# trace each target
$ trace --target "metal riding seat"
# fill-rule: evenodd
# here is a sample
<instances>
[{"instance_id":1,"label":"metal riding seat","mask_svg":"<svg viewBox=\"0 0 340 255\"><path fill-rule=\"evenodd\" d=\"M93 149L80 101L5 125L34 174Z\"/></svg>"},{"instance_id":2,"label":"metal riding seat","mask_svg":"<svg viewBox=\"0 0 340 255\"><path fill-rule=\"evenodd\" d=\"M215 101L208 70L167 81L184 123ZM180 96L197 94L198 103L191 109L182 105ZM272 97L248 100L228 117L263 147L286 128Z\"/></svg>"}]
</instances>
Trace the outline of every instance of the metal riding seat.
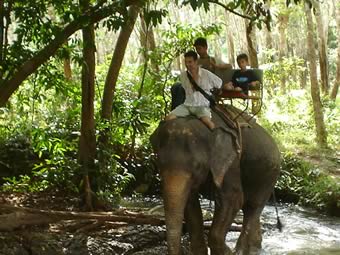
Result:
<instances>
[{"instance_id":1,"label":"metal riding seat","mask_svg":"<svg viewBox=\"0 0 340 255\"><path fill-rule=\"evenodd\" d=\"M221 95L218 96L218 100L220 104L225 105L227 104L232 105L237 101L239 108L243 107L243 110L233 119L235 120L244 113L247 113L251 115L251 118L258 114L261 109L262 105L263 91L263 69L251 69L259 82L256 87L250 87L248 96L241 91L227 90L223 90ZM238 69L218 69L215 74L222 79L224 84L231 81L234 73ZM251 103L251 112L248 108Z\"/></svg>"}]
</instances>

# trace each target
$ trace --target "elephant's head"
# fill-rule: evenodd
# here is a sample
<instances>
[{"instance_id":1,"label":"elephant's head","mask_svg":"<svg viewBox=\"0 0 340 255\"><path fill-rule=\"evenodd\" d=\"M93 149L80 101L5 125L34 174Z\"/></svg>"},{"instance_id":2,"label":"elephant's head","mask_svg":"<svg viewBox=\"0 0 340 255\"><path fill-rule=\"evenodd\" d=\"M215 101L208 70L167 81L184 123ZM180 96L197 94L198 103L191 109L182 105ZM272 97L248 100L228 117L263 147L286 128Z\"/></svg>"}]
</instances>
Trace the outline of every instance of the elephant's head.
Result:
<instances>
[{"instance_id":1,"label":"elephant's head","mask_svg":"<svg viewBox=\"0 0 340 255\"><path fill-rule=\"evenodd\" d=\"M219 186L222 184L224 176L232 163L237 157L237 153L235 145L233 131L228 130L224 127L218 127L212 131L207 128L200 120L193 118L181 118L166 122L161 122L159 126L151 136L151 141L153 148L157 155L157 160L158 166L161 171L170 171L170 169L176 169L180 168L190 172L194 177L198 176L197 179L205 178L209 171L211 171L215 184Z\"/></svg>"}]
</instances>

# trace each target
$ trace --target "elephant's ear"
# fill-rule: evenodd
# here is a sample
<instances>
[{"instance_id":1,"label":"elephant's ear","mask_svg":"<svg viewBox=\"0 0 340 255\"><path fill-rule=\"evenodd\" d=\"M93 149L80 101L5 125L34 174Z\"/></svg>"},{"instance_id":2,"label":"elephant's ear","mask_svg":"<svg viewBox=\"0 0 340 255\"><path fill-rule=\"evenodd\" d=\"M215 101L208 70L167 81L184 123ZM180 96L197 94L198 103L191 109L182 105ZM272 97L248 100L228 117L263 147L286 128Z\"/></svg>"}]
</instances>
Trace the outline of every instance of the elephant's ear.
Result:
<instances>
[{"instance_id":1,"label":"elephant's ear","mask_svg":"<svg viewBox=\"0 0 340 255\"><path fill-rule=\"evenodd\" d=\"M236 158L237 160L237 153L234 145L233 138L231 134L225 130L221 128L215 128L212 133L212 137L210 147L211 145L211 170L214 181L217 187L221 187L226 173L233 163Z\"/></svg>"},{"instance_id":2,"label":"elephant's ear","mask_svg":"<svg viewBox=\"0 0 340 255\"><path fill-rule=\"evenodd\" d=\"M151 134L150 139L150 141L154 152L158 152L159 148L159 137L158 137L159 135L158 128Z\"/></svg>"},{"instance_id":3,"label":"elephant's ear","mask_svg":"<svg viewBox=\"0 0 340 255\"><path fill-rule=\"evenodd\" d=\"M163 128L163 126L166 122L162 120L159 124L159 125L153 133L151 134L150 139L151 144L154 152L157 153L159 151L160 145L160 131L162 126Z\"/></svg>"}]
</instances>

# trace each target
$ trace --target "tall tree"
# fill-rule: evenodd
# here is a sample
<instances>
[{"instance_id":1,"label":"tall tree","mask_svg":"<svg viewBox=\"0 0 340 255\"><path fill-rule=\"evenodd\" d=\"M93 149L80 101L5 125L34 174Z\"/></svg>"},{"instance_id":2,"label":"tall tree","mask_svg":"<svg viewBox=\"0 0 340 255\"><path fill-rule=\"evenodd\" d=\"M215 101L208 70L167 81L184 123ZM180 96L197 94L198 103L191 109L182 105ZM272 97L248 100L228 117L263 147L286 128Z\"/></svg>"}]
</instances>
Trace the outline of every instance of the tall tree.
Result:
<instances>
[{"instance_id":1,"label":"tall tree","mask_svg":"<svg viewBox=\"0 0 340 255\"><path fill-rule=\"evenodd\" d=\"M251 67L256 68L260 67L259 66L257 53L256 46L257 41L256 43L255 29L256 29L253 23L248 21L249 20L245 20L246 24L246 37L247 41L249 58Z\"/></svg>"},{"instance_id":2,"label":"tall tree","mask_svg":"<svg viewBox=\"0 0 340 255\"><path fill-rule=\"evenodd\" d=\"M105 83L102 102L101 115L102 120L105 124L111 122L112 114L113 98L119 73L125 54L126 48L140 10L140 7L136 5L129 6L128 17L125 23L122 27L119 34L109 68L106 78ZM100 148L106 148L109 142L109 135L110 129L106 128L101 131L100 138ZM108 162L107 154L101 153L100 158L102 168L105 169Z\"/></svg>"},{"instance_id":3,"label":"tall tree","mask_svg":"<svg viewBox=\"0 0 340 255\"><path fill-rule=\"evenodd\" d=\"M265 31L265 44L267 49L272 49L274 47L272 33L269 27L267 26L266 25L264 29ZM272 7L271 6L271 2L268 2L268 8Z\"/></svg>"},{"instance_id":4,"label":"tall tree","mask_svg":"<svg viewBox=\"0 0 340 255\"><path fill-rule=\"evenodd\" d=\"M235 52L234 37L232 31L232 19L230 14L231 13L226 10L225 9L226 25L226 33L228 46L228 50L229 54L228 55L229 59L229 63L233 66L235 66Z\"/></svg>"},{"instance_id":5,"label":"tall tree","mask_svg":"<svg viewBox=\"0 0 340 255\"><path fill-rule=\"evenodd\" d=\"M95 130L94 109L95 83L95 44L94 25L91 24L82 29L83 39L83 58L81 78L82 90L82 100L81 123L81 133L79 147L79 162L84 176L83 180L84 186L86 209L91 211L93 210L92 199L92 192L89 177L95 170L96 146ZM81 8L83 12L86 12L90 6L90 0L80 0Z\"/></svg>"},{"instance_id":6,"label":"tall tree","mask_svg":"<svg viewBox=\"0 0 340 255\"><path fill-rule=\"evenodd\" d=\"M325 95L326 94L327 94L329 90L329 82L328 67L327 46L327 35L325 32L325 27L322 10L319 1L313 1L313 5L315 8L315 14L317 26L318 36L318 46L320 71L321 81L321 88Z\"/></svg>"},{"instance_id":7,"label":"tall tree","mask_svg":"<svg viewBox=\"0 0 340 255\"><path fill-rule=\"evenodd\" d=\"M66 43L66 48L64 50L63 59L63 63L64 75L67 80L71 80L72 78L72 73L71 62L71 58L70 51L68 49L68 43Z\"/></svg>"},{"instance_id":8,"label":"tall tree","mask_svg":"<svg viewBox=\"0 0 340 255\"><path fill-rule=\"evenodd\" d=\"M307 55L309 63L310 74L311 90L312 101L314 113L314 118L316 127L316 131L317 141L318 145L322 147L327 147L327 135L325 126L324 121L323 108L320 97L320 91L317 78L317 70L316 57L314 35L314 28L312 14L311 9L311 5L305 1L305 12L307 24L307 49L308 47Z\"/></svg>"},{"instance_id":9,"label":"tall tree","mask_svg":"<svg viewBox=\"0 0 340 255\"><path fill-rule=\"evenodd\" d=\"M118 78L119 73L124 57L126 49L129 39L134 27L140 8L140 7L136 5L132 5L129 9L128 14L128 18L125 23L122 27L118 37L116 45L111 61L108 72L106 78L104 90L103 95L102 108L101 115L102 119L107 120L111 120L113 99L116 85Z\"/></svg>"},{"instance_id":10,"label":"tall tree","mask_svg":"<svg viewBox=\"0 0 340 255\"><path fill-rule=\"evenodd\" d=\"M279 59L282 60L284 59L282 58L287 56L287 38L286 34L289 18L289 14L287 10L285 9L281 9L279 14L278 16L278 20L279 40ZM281 89L283 94L287 93L286 92L286 79L285 75L282 75L281 82Z\"/></svg>"},{"instance_id":11,"label":"tall tree","mask_svg":"<svg viewBox=\"0 0 340 255\"><path fill-rule=\"evenodd\" d=\"M148 59L148 52L150 52L154 51L156 47L156 43L154 34L153 27L147 24L145 20L145 17L143 12L141 12L140 15L140 22L141 26L140 33L140 40L142 48L144 49L143 60L144 64ZM155 62L156 61L151 60L151 64L154 71L157 72L159 71L159 68Z\"/></svg>"},{"instance_id":12,"label":"tall tree","mask_svg":"<svg viewBox=\"0 0 340 255\"><path fill-rule=\"evenodd\" d=\"M331 93L330 97L334 100L336 99L338 93L340 82L340 5L338 1L333 0L333 4L335 8L336 27L337 29L337 42L338 40L337 49L336 76L333 87Z\"/></svg>"}]
</instances>

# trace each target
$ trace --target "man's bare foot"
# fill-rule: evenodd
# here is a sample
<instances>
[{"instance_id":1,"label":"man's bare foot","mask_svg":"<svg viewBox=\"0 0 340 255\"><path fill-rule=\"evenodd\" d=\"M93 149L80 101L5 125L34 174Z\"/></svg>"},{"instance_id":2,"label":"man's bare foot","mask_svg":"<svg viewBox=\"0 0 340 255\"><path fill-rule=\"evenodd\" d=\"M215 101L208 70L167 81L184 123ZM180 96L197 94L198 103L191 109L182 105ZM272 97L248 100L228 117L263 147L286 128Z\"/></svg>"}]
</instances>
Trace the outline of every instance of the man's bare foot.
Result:
<instances>
[{"instance_id":1,"label":"man's bare foot","mask_svg":"<svg viewBox=\"0 0 340 255\"><path fill-rule=\"evenodd\" d=\"M199 119L211 130L213 130L215 127L215 125L213 121L208 117L203 117Z\"/></svg>"},{"instance_id":2,"label":"man's bare foot","mask_svg":"<svg viewBox=\"0 0 340 255\"><path fill-rule=\"evenodd\" d=\"M165 121L169 121L170 120L178 118L175 116L177 115L171 114L170 114L165 117Z\"/></svg>"}]
</instances>

